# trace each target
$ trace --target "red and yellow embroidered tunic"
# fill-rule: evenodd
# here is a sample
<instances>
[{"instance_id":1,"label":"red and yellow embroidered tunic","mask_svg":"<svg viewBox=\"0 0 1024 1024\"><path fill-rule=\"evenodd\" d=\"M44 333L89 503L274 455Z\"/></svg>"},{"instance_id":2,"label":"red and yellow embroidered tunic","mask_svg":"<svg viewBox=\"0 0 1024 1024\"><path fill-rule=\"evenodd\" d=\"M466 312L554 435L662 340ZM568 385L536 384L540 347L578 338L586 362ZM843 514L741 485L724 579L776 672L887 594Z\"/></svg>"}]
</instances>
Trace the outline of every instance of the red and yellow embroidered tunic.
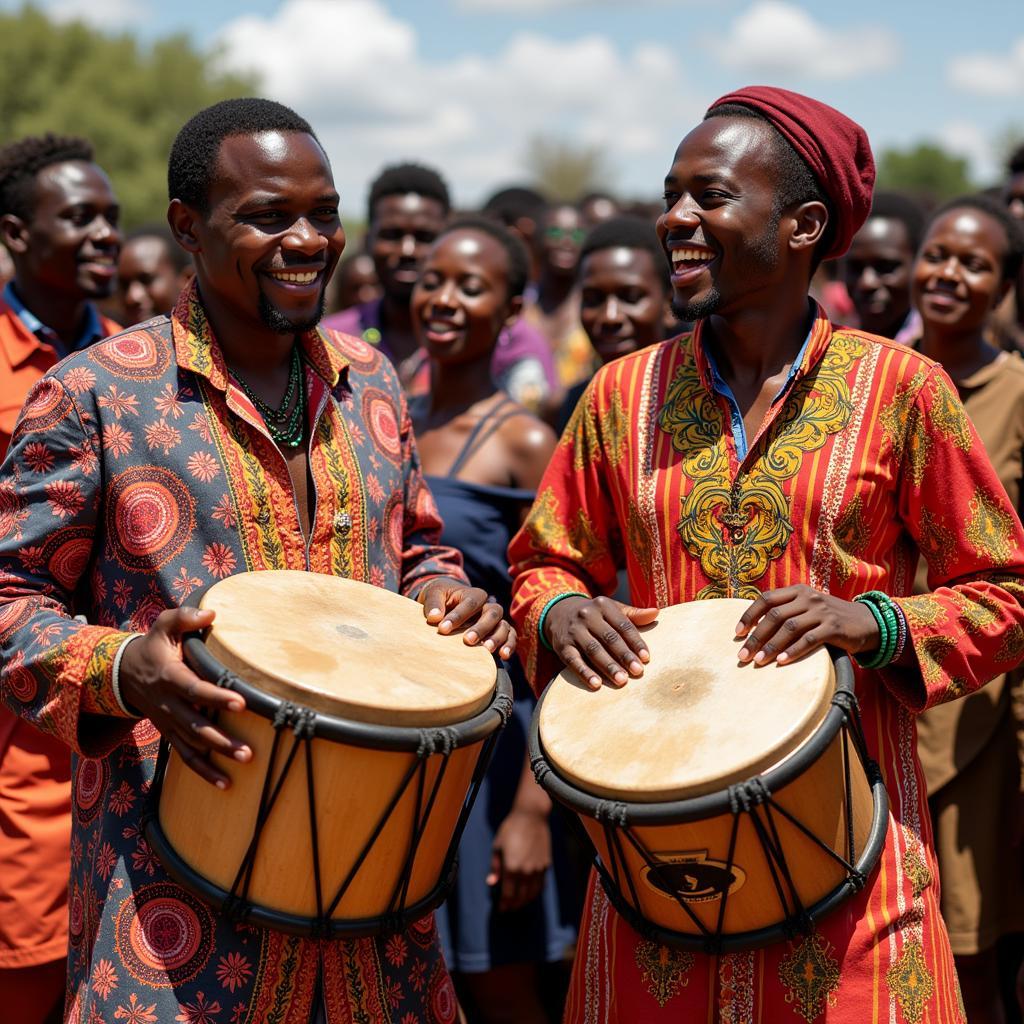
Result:
<instances>
[{"instance_id":1,"label":"red and yellow embroidered tunic","mask_svg":"<svg viewBox=\"0 0 1024 1024\"><path fill-rule=\"evenodd\" d=\"M1024 532L947 377L939 367L906 347L830 324L820 312L788 391L771 409L745 457L738 459L726 399L714 390L711 368L697 332L618 360L599 371L578 407L541 484L531 516L509 549L515 577L513 615L521 632L520 651L539 690L561 666L537 641L538 617L549 598L564 591L611 594L620 565L627 569L633 604L650 607L724 596L751 598L761 591L803 582L846 599L874 588L902 596L911 592L918 547L929 559L931 594L901 598L920 671L858 672L857 684L870 751L880 762L891 801L891 820L883 856L866 889L824 920L809 939L716 958L676 951L646 941L620 919L592 877L566 1019L571 1022L722 1021L734 1024L829 1021L961 1024L963 1017L948 940L938 909L937 878L922 779L915 752L915 712L975 689L1019 661L1024 651Z\"/></svg>"},{"instance_id":2,"label":"red and yellow embroidered tunic","mask_svg":"<svg viewBox=\"0 0 1024 1024\"><path fill-rule=\"evenodd\" d=\"M0 695L11 710L73 749L68 1020L77 1024L205 1022L209 1024L308 1024L319 971L331 1023L453 1024L456 1003L431 916L396 935L376 939L321 941L233 923L171 881L141 832L160 739L151 722L125 718L111 691L112 662L128 630L145 630L163 609L177 605L196 589L237 572L289 568L350 577L413 597L432 578L463 575L459 553L440 545L441 522L421 472L403 396L391 363L361 340L315 329L300 336L309 409L309 471L317 499L309 540L303 538L286 461L227 368L193 284L179 299L174 312L71 356L42 379L29 395L0 476Z\"/></svg>"}]
</instances>

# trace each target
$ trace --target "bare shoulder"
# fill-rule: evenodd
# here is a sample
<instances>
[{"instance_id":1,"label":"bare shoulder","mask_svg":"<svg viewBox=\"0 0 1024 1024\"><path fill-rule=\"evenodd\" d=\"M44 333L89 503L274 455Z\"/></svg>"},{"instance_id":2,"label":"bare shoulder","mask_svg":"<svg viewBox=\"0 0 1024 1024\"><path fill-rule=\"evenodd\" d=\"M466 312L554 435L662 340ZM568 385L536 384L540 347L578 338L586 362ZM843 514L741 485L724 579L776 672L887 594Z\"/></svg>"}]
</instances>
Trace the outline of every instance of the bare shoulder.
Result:
<instances>
[{"instance_id":1,"label":"bare shoulder","mask_svg":"<svg viewBox=\"0 0 1024 1024\"><path fill-rule=\"evenodd\" d=\"M502 442L508 451L518 485L529 488L535 487L548 463L557 445L557 436L551 427L523 407L517 405L503 421L498 432Z\"/></svg>"}]
</instances>

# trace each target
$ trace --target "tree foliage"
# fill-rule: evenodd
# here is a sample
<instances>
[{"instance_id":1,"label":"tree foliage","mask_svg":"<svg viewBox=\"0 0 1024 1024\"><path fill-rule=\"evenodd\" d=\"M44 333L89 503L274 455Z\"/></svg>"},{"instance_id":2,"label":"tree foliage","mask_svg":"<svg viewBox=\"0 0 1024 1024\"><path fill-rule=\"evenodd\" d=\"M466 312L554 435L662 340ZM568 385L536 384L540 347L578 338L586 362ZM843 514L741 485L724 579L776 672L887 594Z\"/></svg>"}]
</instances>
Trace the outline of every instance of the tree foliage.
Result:
<instances>
[{"instance_id":1,"label":"tree foliage","mask_svg":"<svg viewBox=\"0 0 1024 1024\"><path fill-rule=\"evenodd\" d=\"M612 175L606 161L604 147L576 144L546 136L535 136L528 144L526 163L532 175L534 186L550 200L572 202L590 193L609 189Z\"/></svg>"},{"instance_id":2,"label":"tree foliage","mask_svg":"<svg viewBox=\"0 0 1024 1024\"><path fill-rule=\"evenodd\" d=\"M935 144L925 142L906 149L885 149L879 157L877 188L908 192L930 206L976 189L971 179L966 158L955 156Z\"/></svg>"},{"instance_id":3,"label":"tree foliage","mask_svg":"<svg viewBox=\"0 0 1024 1024\"><path fill-rule=\"evenodd\" d=\"M122 205L126 227L150 220L162 220L166 206L166 166L170 146L178 129L196 110L221 99L251 94L257 84L251 79L217 72L214 55L198 51L185 35L170 36L144 47L128 34L108 35L79 22L57 24L29 5L12 14L0 14L0 143L47 131L85 135L95 146L98 162L109 174Z\"/></svg>"}]
</instances>

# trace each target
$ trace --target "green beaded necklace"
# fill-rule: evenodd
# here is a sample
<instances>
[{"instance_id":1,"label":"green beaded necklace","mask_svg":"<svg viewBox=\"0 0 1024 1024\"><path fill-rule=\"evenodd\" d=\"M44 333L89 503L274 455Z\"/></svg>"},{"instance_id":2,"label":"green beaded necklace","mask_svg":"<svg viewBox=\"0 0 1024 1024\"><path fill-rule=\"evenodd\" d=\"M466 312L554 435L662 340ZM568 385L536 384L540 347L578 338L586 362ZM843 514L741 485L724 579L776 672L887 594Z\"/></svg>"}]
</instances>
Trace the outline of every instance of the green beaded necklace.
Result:
<instances>
[{"instance_id":1,"label":"green beaded necklace","mask_svg":"<svg viewBox=\"0 0 1024 1024\"><path fill-rule=\"evenodd\" d=\"M247 396L261 415L271 436L278 445L293 449L301 444L305 435L306 405L305 388L302 383L301 362L297 345L293 346L287 387L280 405L276 409L265 403L237 373L233 374Z\"/></svg>"}]
</instances>

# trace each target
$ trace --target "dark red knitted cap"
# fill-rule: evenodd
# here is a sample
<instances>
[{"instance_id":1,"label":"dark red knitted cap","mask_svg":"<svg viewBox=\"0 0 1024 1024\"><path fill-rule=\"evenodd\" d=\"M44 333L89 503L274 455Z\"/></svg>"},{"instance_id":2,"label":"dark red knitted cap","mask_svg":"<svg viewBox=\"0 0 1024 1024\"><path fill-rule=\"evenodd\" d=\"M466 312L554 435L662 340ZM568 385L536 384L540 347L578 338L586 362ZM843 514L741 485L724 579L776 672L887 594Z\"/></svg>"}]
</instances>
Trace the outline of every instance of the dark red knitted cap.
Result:
<instances>
[{"instance_id":1,"label":"dark red knitted cap","mask_svg":"<svg viewBox=\"0 0 1024 1024\"><path fill-rule=\"evenodd\" d=\"M832 107L804 95L778 88L762 86L749 86L720 97L708 110L726 104L739 104L758 111L782 134L806 163L832 202L835 220L833 242L825 257L830 259L843 255L870 212L875 173L875 166L867 135L863 128Z\"/></svg>"}]
</instances>

